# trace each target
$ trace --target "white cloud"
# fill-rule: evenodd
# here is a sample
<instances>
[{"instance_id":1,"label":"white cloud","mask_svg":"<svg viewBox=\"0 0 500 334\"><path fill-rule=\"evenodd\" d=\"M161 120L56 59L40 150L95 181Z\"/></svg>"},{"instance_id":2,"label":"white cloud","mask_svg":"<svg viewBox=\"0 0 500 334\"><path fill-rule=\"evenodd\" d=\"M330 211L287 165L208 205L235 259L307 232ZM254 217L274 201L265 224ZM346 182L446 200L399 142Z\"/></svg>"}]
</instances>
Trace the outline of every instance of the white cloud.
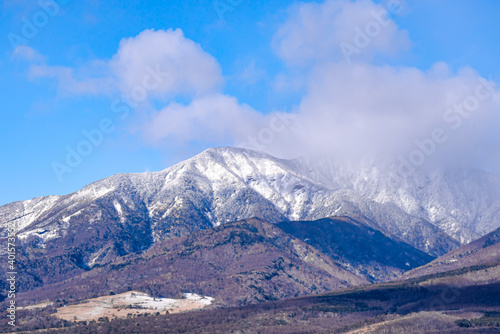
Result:
<instances>
[{"instance_id":1,"label":"white cloud","mask_svg":"<svg viewBox=\"0 0 500 334\"><path fill-rule=\"evenodd\" d=\"M135 37L128 38L121 41L118 51L111 61L110 65L114 74L118 79L119 86L123 91L128 92L136 86L141 85L144 78L148 73L148 68L157 70L167 75L155 91L156 96L170 96L178 94L187 94L191 96L196 96L221 90L223 79L220 67L216 59L204 51L200 45L185 37L180 29L170 30L145 30Z\"/></svg>"},{"instance_id":2,"label":"white cloud","mask_svg":"<svg viewBox=\"0 0 500 334\"><path fill-rule=\"evenodd\" d=\"M454 73L444 62L437 63L429 70L407 67L397 67L374 65L371 61L375 55L391 55L407 48L410 44L407 33L399 29L393 21L386 22L385 26L356 57L353 62L347 62L339 45L354 38L356 28L365 29L374 19L373 13L381 12L384 8L368 0L351 1L340 0L321 3L300 4L292 7L289 17L274 36L273 45L277 53L289 65L289 71L276 79L275 87L294 87L289 84L299 79L305 86L305 93L296 111L296 118L285 133L278 134L263 148L268 152L285 157L304 155L330 155L341 161L354 161L378 159L388 162L397 162L400 155L407 158L416 150L421 150L422 143L429 143L431 154L425 154L425 164L474 164L481 166L494 164L497 159L494 147L500 140L497 129L500 125L500 115L498 108L499 92L492 93L495 88L471 68L466 68ZM475 99L479 101L470 113L460 106ZM428 141L437 130L446 139L439 143ZM480 93L488 95L486 99L477 99L478 88ZM255 128L252 133L258 134L263 128ZM304 70L296 71L298 64Z\"/></svg>"},{"instance_id":3,"label":"white cloud","mask_svg":"<svg viewBox=\"0 0 500 334\"><path fill-rule=\"evenodd\" d=\"M369 60L375 55L393 55L402 50L408 49L410 42L407 32L398 28L394 21L389 19L390 13L386 8L369 0L352 1L348 0L328 0L320 4L314 2L292 6L288 20L278 29L273 39L273 46L278 55L290 65L308 65L316 61L345 59L345 52L341 46L349 45L358 50L350 56L355 60Z\"/></svg>"},{"instance_id":4,"label":"white cloud","mask_svg":"<svg viewBox=\"0 0 500 334\"><path fill-rule=\"evenodd\" d=\"M29 73L31 79L48 77L58 79L59 92L68 92L74 94L108 94L119 90L125 94L130 94L136 87L144 85L145 78L150 78L153 71L161 79L155 82L154 88L149 90L149 97L166 99L181 95L195 97L220 91L223 83L223 79L220 67L217 61L192 40L185 38L182 30L146 30L134 37L123 39L120 44L116 54L109 61L97 60L77 68L49 65L45 62L34 62L35 59L41 59L33 49L24 47L16 49L15 54L31 62Z\"/></svg>"},{"instance_id":5,"label":"white cloud","mask_svg":"<svg viewBox=\"0 0 500 334\"><path fill-rule=\"evenodd\" d=\"M247 105L239 103L236 98L230 96L219 94L213 94L193 100L189 105L183 105L176 103L171 103L153 116L143 129L146 136L147 140L153 143L161 143L162 140L167 139L183 142L196 141L225 143L223 142L229 140L241 140L252 131L264 125L265 116L259 113Z\"/></svg>"},{"instance_id":6,"label":"white cloud","mask_svg":"<svg viewBox=\"0 0 500 334\"><path fill-rule=\"evenodd\" d=\"M194 141L214 145L241 144L284 157L303 155L332 155L339 160L363 160L381 157L394 161L400 155L407 156L439 128L447 138L443 143L435 144L430 160L452 164L472 161L483 166L496 160L496 149L499 142L500 115L498 108L499 95L476 71L466 68L454 73L445 63L438 63L428 70L401 66L373 65L372 58L390 56L407 49L410 44L407 32L398 28L392 20L380 23L374 15L383 11L383 7L369 0L329 0L321 4L307 3L292 6L289 17L273 37L273 48L289 67L275 78L274 89L303 94L300 104L294 107L294 120L278 112L267 114L258 112L221 91L224 81L219 64L197 44L184 36L181 30L154 31L147 30L134 37L123 39L116 54L108 61L95 62L80 70L33 63L30 74L33 78L56 77L65 89L74 93L100 94L115 86L125 95L144 84L144 78L151 74L151 70L162 73L162 81L148 92L148 97L155 99L157 109L141 115L148 120L139 125L141 133L148 143L159 145L169 141L188 144ZM347 62L340 46L343 42L356 45L356 31L369 29L373 22L379 22L381 29L359 52L352 55L352 62ZM243 71L242 78L256 81L263 76L253 62ZM464 111L463 103L474 101L475 95L478 103L471 112ZM19 54L28 59L36 58L29 49ZM482 96L489 92L488 98L477 100L478 89ZM174 101L188 101L183 104Z\"/></svg>"},{"instance_id":7,"label":"white cloud","mask_svg":"<svg viewBox=\"0 0 500 334\"><path fill-rule=\"evenodd\" d=\"M316 67L310 77L307 92L300 105L293 130L294 137L282 141L277 140L268 148L276 152L285 151L290 146L295 147L295 154L324 154L333 155L340 160L345 159L363 160L383 157L394 160L400 154L405 155L417 147L415 143L431 136L433 129L442 128L450 140L439 146L438 154L433 159L452 155L462 150L464 161L474 155L474 148L491 139L491 135L495 133L494 128L500 125L500 116L489 87L481 76L471 69L464 69L454 75L442 62L425 72L415 68L403 68L397 69L387 66L379 67L368 64L358 64L350 66L340 63L329 63ZM480 85L480 93L489 96L483 100L479 104L468 117L463 117L453 110L454 105L463 103L477 92Z\"/></svg>"}]
</instances>

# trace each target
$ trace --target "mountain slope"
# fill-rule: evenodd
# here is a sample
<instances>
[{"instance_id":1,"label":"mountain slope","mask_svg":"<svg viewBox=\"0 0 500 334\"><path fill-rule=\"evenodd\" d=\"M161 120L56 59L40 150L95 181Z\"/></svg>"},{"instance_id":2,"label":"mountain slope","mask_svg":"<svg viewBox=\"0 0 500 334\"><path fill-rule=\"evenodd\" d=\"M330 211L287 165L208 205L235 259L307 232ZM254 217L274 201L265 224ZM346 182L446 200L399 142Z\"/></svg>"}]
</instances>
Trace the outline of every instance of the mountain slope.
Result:
<instances>
[{"instance_id":1,"label":"mountain slope","mask_svg":"<svg viewBox=\"0 0 500 334\"><path fill-rule=\"evenodd\" d=\"M216 298L217 304L230 305L239 305L268 300L274 300L314 293L318 293L354 285L367 284L366 280L351 273L327 256L269 223L258 219L250 219L196 232L184 237L168 239L158 243L145 252L117 258L113 263L87 271L82 271L71 277L60 277L30 291L21 288L16 300L20 303L61 299L71 302L107 294L111 291L118 293L135 290L151 293L155 296L166 296L175 297L181 292L192 292Z\"/></svg>"},{"instance_id":2,"label":"mountain slope","mask_svg":"<svg viewBox=\"0 0 500 334\"><path fill-rule=\"evenodd\" d=\"M72 194L64 196L52 196L8 204L0 207L0 235L5 237L7 224L17 224L19 241L31 248L57 248L58 240L80 252L80 268L111 262L117 256L140 251L163 239L180 236L236 220L257 217L273 222L289 220L312 220L332 216L349 215L382 231L389 236L397 236L414 247L434 256L441 255L458 246L456 242L437 227L424 219L405 213L402 209L391 203L380 203L351 189L336 188L309 175L308 166L297 160L282 160L256 151L230 148L219 148L208 150L192 158L160 172L136 174L120 174L95 182Z\"/></svg>"},{"instance_id":3,"label":"mountain slope","mask_svg":"<svg viewBox=\"0 0 500 334\"><path fill-rule=\"evenodd\" d=\"M458 271L461 269L472 267L479 269L489 267L500 266L500 228L469 244L465 245L446 254L423 266L410 271L404 274L401 278L413 278L453 271Z\"/></svg>"},{"instance_id":4,"label":"mountain slope","mask_svg":"<svg viewBox=\"0 0 500 334\"><path fill-rule=\"evenodd\" d=\"M500 283L474 284L458 286L436 282L410 280L403 282L395 282L348 288L325 293L276 301L269 301L242 306L221 308L211 307L202 310L176 314L154 313L149 316L136 316L132 315L119 319L104 319L98 322L62 323L52 314L57 310L52 306L36 311L19 312L23 320L18 326L19 330L28 332L45 328L51 328L47 332L72 334L101 332L112 333L165 333L167 327L169 332L192 333L295 333L415 333L455 334L460 333L500 333ZM4 317L0 319L0 328L7 328L8 318Z\"/></svg>"},{"instance_id":5,"label":"mountain slope","mask_svg":"<svg viewBox=\"0 0 500 334\"><path fill-rule=\"evenodd\" d=\"M432 257L399 240L392 240L379 231L348 217L334 217L311 221L290 221L277 224L281 229L314 247L343 265L349 270L365 278L371 282L387 281L393 279L404 272L432 261Z\"/></svg>"},{"instance_id":6,"label":"mountain slope","mask_svg":"<svg viewBox=\"0 0 500 334\"><path fill-rule=\"evenodd\" d=\"M408 172L398 164L390 165L372 162L361 165L347 165L325 158L318 160L303 160L302 165L307 166L302 168L303 174L334 189L341 189L350 190L377 203L394 206L412 216L431 222L463 244L468 243L500 227L500 175L476 169L461 168L451 169L438 169L431 171L420 169Z\"/></svg>"}]
</instances>

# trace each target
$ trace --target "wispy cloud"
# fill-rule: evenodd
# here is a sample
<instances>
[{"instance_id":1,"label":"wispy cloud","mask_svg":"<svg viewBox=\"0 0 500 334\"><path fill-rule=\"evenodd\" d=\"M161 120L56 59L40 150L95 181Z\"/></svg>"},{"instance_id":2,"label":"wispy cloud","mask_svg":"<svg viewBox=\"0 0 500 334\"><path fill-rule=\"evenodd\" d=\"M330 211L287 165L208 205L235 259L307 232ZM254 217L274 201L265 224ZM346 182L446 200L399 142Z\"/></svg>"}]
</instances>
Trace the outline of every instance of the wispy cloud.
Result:
<instances>
[{"instance_id":1,"label":"wispy cloud","mask_svg":"<svg viewBox=\"0 0 500 334\"><path fill-rule=\"evenodd\" d=\"M15 59L19 59L30 62L31 63L40 63L45 62L46 58L34 49L28 46L24 45L19 45L13 50L11 58Z\"/></svg>"},{"instance_id":2,"label":"wispy cloud","mask_svg":"<svg viewBox=\"0 0 500 334\"><path fill-rule=\"evenodd\" d=\"M104 73L108 72L106 66L97 62L86 67L75 69L63 66L52 66L45 63L37 64L32 64L29 69L28 75L31 80L36 80L46 78L55 78L58 82L58 90L61 94L80 95L100 95L104 94L108 95L116 91L116 79L111 76L102 75L94 76L88 73L101 72L102 67Z\"/></svg>"}]
</instances>

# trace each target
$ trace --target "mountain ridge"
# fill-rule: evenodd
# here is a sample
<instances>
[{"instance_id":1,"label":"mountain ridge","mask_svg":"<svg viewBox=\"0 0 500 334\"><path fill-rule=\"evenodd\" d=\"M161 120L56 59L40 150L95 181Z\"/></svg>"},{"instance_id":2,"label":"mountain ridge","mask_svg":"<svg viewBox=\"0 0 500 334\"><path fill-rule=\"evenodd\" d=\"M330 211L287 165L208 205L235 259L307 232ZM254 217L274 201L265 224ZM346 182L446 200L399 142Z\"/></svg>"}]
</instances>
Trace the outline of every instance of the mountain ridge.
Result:
<instances>
[{"instance_id":1,"label":"mountain ridge","mask_svg":"<svg viewBox=\"0 0 500 334\"><path fill-rule=\"evenodd\" d=\"M101 222L104 217L120 227L125 223L130 229L126 234L137 230L134 222L143 221L148 234L139 247L149 247L149 238L154 243L164 238L176 237L229 222L256 216L274 222L289 220L313 220L331 216L354 215L360 220L391 235L399 237L417 248L434 256L441 255L458 246L457 242L428 221L408 214L390 203L378 203L350 189L334 189L319 183L303 173L305 166L298 160L287 160L275 158L267 154L250 150L230 148L214 148L159 172L119 174L94 182L74 193L62 196L52 196L8 204L0 207L0 218L2 222L16 220L21 242L32 240L42 246L50 240L73 235L75 229L93 229L92 225ZM89 255L93 258L99 254L97 250ZM6 222L1 227L5 230ZM130 246L122 245L125 249Z\"/></svg>"},{"instance_id":2,"label":"mountain ridge","mask_svg":"<svg viewBox=\"0 0 500 334\"><path fill-rule=\"evenodd\" d=\"M474 241L457 249L455 249L429 263L414 269L403 274L400 279L414 278L462 270L485 268L499 266L500 264L500 228Z\"/></svg>"},{"instance_id":3,"label":"mountain ridge","mask_svg":"<svg viewBox=\"0 0 500 334\"><path fill-rule=\"evenodd\" d=\"M414 248L396 238L391 239L378 230L351 218L338 216L312 221L289 221L276 224L279 228L312 246L346 267L350 271L366 279L372 283L390 281L405 272L428 263L434 258L425 253Z\"/></svg>"}]
</instances>

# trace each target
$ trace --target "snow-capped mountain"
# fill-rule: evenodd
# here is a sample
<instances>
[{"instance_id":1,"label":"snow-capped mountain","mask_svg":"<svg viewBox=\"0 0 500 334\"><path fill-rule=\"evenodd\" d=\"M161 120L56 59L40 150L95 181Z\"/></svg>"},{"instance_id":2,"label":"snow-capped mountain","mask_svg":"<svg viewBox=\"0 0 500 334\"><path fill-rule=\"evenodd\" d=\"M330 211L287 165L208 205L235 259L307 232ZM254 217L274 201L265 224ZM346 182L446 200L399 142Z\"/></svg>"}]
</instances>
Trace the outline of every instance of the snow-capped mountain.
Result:
<instances>
[{"instance_id":1,"label":"snow-capped mountain","mask_svg":"<svg viewBox=\"0 0 500 334\"><path fill-rule=\"evenodd\" d=\"M19 241L38 247L46 247L55 239L65 239L69 244L85 245L86 254L80 254L82 263L89 266L105 261L108 256L119 255L144 249L161 239L188 234L194 231L245 218L258 217L273 222L288 220L310 220L333 216L351 216L434 256L443 255L460 244L449 235L465 243L500 226L498 197L500 189L498 179L486 173L444 173L412 179L400 177L388 170L382 171L371 165L361 170L345 170L325 162L314 165L304 160L283 160L256 151L233 148L213 148L163 171L134 174L118 174L93 183L74 193L64 196L49 196L0 206L0 225L3 237L6 233L5 226L9 223L17 223Z\"/></svg>"},{"instance_id":2,"label":"snow-capped mountain","mask_svg":"<svg viewBox=\"0 0 500 334\"><path fill-rule=\"evenodd\" d=\"M318 163L308 162L311 178L334 189L349 189L380 204L395 205L407 214L429 221L463 244L468 243L500 227L500 179L498 175L475 169L436 170L432 172L424 171L417 171L409 175L402 175L395 165L390 166L367 164L360 168L346 168L339 164L334 164L326 159Z\"/></svg>"}]
</instances>

